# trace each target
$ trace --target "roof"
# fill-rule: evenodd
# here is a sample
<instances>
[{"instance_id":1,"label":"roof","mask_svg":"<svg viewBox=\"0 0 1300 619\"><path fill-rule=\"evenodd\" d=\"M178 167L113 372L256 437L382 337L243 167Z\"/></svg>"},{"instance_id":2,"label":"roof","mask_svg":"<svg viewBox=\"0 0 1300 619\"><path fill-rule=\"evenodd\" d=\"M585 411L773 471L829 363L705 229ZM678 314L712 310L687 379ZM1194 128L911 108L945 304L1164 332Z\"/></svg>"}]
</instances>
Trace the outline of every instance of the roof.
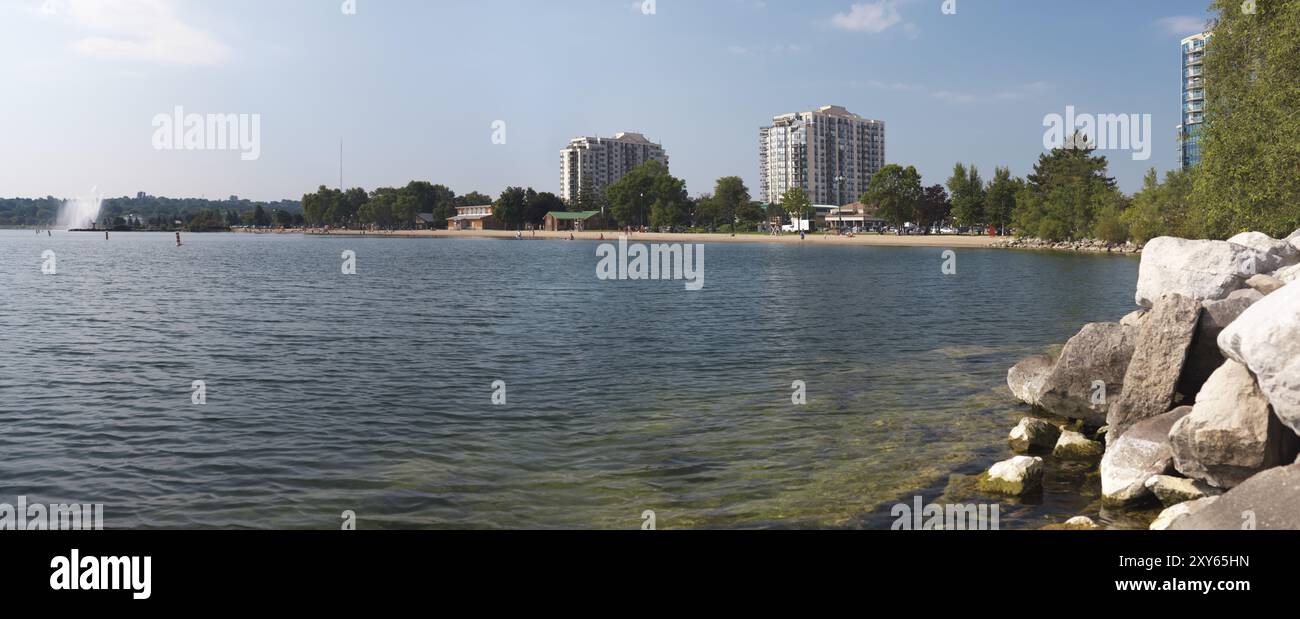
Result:
<instances>
[{"instance_id":1,"label":"roof","mask_svg":"<svg viewBox=\"0 0 1300 619\"><path fill-rule=\"evenodd\" d=\"M417 219L422 222L431 223L434 221L434 217L433 213L417 213Z\"/></svg>"},{"instance_id":2,"label":"roof","mask_svg":"<svg viewBox=\"0 0 1300 619\"><path fill-rule=\"evenodd\" d=\"M473 215L459 215L454 217L448 218L448 221L468 221L479 220L488 218L492 216L491 214L477 214Z\"/></svg>"},{"instance_id":3,"label":"roof","mask_svg":"<svg viewBox=\"0 0 1300 619\"><path fill-rule=\"evenodd\" d=\"M599 214L599 211L584 211L580 212L558 211L553 211L546 214L548 216L558 220L585 220Z\"/></svg>"}]
</instances>

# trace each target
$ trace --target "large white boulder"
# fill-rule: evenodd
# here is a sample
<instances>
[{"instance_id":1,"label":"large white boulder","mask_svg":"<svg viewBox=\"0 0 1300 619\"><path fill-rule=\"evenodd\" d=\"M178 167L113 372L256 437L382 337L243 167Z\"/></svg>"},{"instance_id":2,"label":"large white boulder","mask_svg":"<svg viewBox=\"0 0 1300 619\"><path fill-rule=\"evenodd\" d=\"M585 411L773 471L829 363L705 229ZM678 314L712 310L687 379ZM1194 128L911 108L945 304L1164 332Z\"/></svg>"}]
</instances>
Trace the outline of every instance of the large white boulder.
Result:
<instances>
[{"instance_id":1,"label":"large white boulder","mask_svg":"<svg viewBox=\"0 0 1300 619\"><path fill-rule=\"evenodd\" d=\"M1218 488L1233 488L1260 471L1290 462L1294 457L1292 441L1286 439L1290 431L1280 426L1272 416L1268 400L1260 390L1249 370L1237 361L1229 360L1205 382L1191 413L1174 425L1170 432L1170 440L1176 469L1189 477L1205 481Z\"/></svg>"},{"instance_id":2,"label":"large white boulder","mask_svg":"<svg viewBox=\"0 0 1300 619\"><path fill-rule=\"evenodd\" d=\"M1009 434L1009 443L1013 451L1020 453L1027 453L1033 451L1044 451L1051 450L1056 444L1061 432L1057 426L1042 420L1025 416Z\"/></svg>"},{"instance_id":3,"label":"large white boulder","mask_svg":"<svg viewBox=\"0 0 1300 619\"><path fill-rule=\"evenodd\" d=\"M1296 530L1300 528L1300 464L1269 469L1254 476L1235 488L1211 501L1203 500L1202 507L1175 521L1170 528L1177 530Z\"/></svg>"},{"instance_id":4,"label":"large white boulder","mask_svg":"<svg viewBox=\"0 0 1300 619\"><path fill-rule=\"evenodd\" d=\"M1200 301L1224 299L1232 292L1243 287L1249 277L1261 272L1259 265L1267 261L1263 254L1249 247L1225 241L1189 240L1170 237L1160 237L1150 241L1144 248L1140 266L1136 297L1137 304L1150 309L1163 296L1177 294Z\"/></svg>"},{"instance_id":5,"label":"large white boulder","mask_svg":"<svg viewBox=\"0 0 1300 619\"><path fill-rule=\"evenodd\" d=\"M1252 305L1236 320L1221 332L1218 339L1219 347L1226 357L1244 364L1256 376L1260 388L1270 402L1277 417L1292 430L1300 433L1300 286L1288 285Z\"/></svg>"},{"instance_id":6,"label":"large white boulder","mask_svg":"<svg viewBox=\"0 0 1300 619\"><path fill-rule=\"evenodd\" d=\"M1272 274L1272 277L1289 284L1294 282L1298 279L1300 279L1300 264L1298 264L1280 269Z\"/></svg>"},{"instance_id":7,"label":"large white boulder","mask_svg":"<svg viewBox=\"0 0 1300 619\"><path fill-rule=\"evenodd\" d=\"M1246 232L1228 239L1228 243L1234 243L1248 247L1260 253L1260 259L1257 272L1264 273L1271 272L1283 267L1300 263L1300 250L1287 239L1275 239L1265 234L1258 232Z\"/></svg>"},{"instance_id":8,"label":"large white boulder","mask_svg":"<svg viewBox=\"0 0 1300 619\"><path fill-rule=\"evenodd\" d=\"M1156 519L1149 527L1150 530L1166 530L1172 528L1174 524L1212 505L1218 500L1219 496L1212 496L1175 504L1162 511Z\"/></svg>"},{"instance_id":9,"label":"large white boulder","mask_svg":"<svg viewBox=\"0 0 1300 619\"><path fill-rule=\"evenodd\" d=\"M1195 334L1202 309L1201 302L1181 295L1173 294L1159 299L1152 310L1142 321L1134 352L1124 375L1122 392L1114 398L1109 409L1106 422L1109 427L1108 440L1123 434L1135 422L1167 412L1173 407L1176 390Z\"/></svg>"}]
</instances>

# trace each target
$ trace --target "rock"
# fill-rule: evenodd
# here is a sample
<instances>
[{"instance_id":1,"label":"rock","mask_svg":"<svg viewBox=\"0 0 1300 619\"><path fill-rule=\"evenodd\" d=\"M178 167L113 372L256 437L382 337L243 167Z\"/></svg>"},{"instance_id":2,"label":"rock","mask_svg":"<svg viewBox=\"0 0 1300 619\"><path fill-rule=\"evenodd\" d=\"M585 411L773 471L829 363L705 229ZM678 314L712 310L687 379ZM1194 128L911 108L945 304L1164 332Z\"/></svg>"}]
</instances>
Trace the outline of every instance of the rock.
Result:
<instances>
[{"instance_id":1,"label":"rock","mask_svg":"<svg viewBox=\"0 0 1300 619\"><path fill-rule=\"evenodd\" d=\"M1279 270L1272 274L1273 277L1287 283L1294 283L1300 276L1300 265L1293 265L1295 266L1286 267Z\"/></svg>"},{"instance_id":2,"label":"rock","mask_svg":"<svg viewBox=\"0 0 1300 619\"><path fill-rule=\"evenodd\" d=\"M1220 494L1220 492L1189 479L1164 475L1156 475L1149 478L1143 485L1151 491L1163 505L1170 506L1180 503L1197 500L1209 496Z\"/></svg>"},{"instance_id":3,"label":"rock","mask_svg":"<svg viewBox=\"0 0 1300 619\"><path fill-rule=\"evenodd\" d=\"M1300 469L1300 465L1271 468L1252 477L1206 506L1174 522L1171 528L1178 530L1238 530L1242 529L1279 530L1300 530Z\"/></svg>"},{"instance_id":4,"label":"rock","mask_svg":"<svg viewBox=\"0 0 1300 619\"><path fill-rule=\"evenodd\" d=\"M1151 492L1144 484L1151 476L1166 474L1172 467L1172 453L1168 439L1169 431L1174 424L1191 412L1192 407L1182 407L1173 411L1137 422L1117 439L1107 438L1110 443L1101 462L1100 469L1103 497L1103 501L1112 505L1121 505L1138 501L1151 496Z\"/></svg>"},{"instance_id":5,"label":"rock","mask_svg":"<svg viewBox=\"0 0 1300 619\"><path fill-rule=\"evenodd\" d=\"M1248 247L1258 252L1260 256L1256 272L1263 273L1271 272L1283 267L1293 265L1300 261L1300 250L1288 240L1279 240L1259 232L1246 232L1228 239L1228 242Z\"/></svg>"},{"instance_id":6,"label":"rock","mask_svg":"<svg viewBox=\"0 0 1300 619\"><path fill-rule=\"evenodd\" d=\"M1066 430L1061 432L1052 453L1054 457L1067 460L1088 460L1098 458L1104 453L1105 449L1102 443L1091 440L1079 432Z\"/></svg>"},{"instance_id":7,"label":"rock","mask_svg":"<svg viewBox=\"0 0 1300 619\"><path fill-rule=\"evenodd\" d=\"M1244 285L1246 279L1259 272L1257 264L1263 260L1258 252L1248 247L1224 241L1188 240L1169 237L1161 237L1152 240L1145 246L1140 266L1136 297L1137 305L1150 308L1162 297L1169 294L1177 294L1200 301L1221 299Z\"/></svg>"},{"instance_id":8,"label":"rock","mask_svg":"<svg viewBox=\"0 0 1300 619\"><path fill-rule=\"evenodd\" d=\"M1106 423L1106 397L1113 397L1122 392L1124 376L1133 353L1137 330L1114 323L1093 323L1084 326L1082 330L1067 342L1051 372L1044 382L1039 398L1040 406L1059 416L1081 420L1093 426Z\"/></svg>"},{"instance_id":9,"label":"rock","mask_svg":"<svg viewBox=\"0 0 1300 619\"><path fill-rule=\"evenodd\" d=\"M1188 356L1178 388L1178 392L1194 399L1210 376L1224 363L1225 359L1218 346L1218 338L1223 329L1234 321L1248 308L1264 296L1254 289L1247 288L1233 292L1226 299L1203 302L1203 309L1191 350Z\"/></svg>"},{"instance_id":10,"label":"rock","mask_svg":"<svg viewBox=\"0 0 1300 619\"><path fill-rule=\"evenodd\" d=\"M1009 370L1007 379L1008 385L1012 392L1020 401L1038 407L1040 397L1044 382L1055 364L1055 359L1048 354L1038 354L1025 359Z\"/></svg>"},{"instance_id":11,"label":"rock","mask_svg":"<svg viewBox=\"0 0 1300 619\"><path fill-rule=\"evenodd\" d=\"M1201 311L1201 302L1179 295L1170 295L1159 300L1143 322L1136 341L1134 353L1123 380L1123 390L1111 405L1107 417L1110 432L1108 441L1120 436L1137 421L1167 412L1173 407L1175 392L1195 334Z\"/></svg>"},{"instance_id":12,"label":"rock","mask_svg":"<svg viewBox=\"0 0 1300 619\"><path fill-rule=\"evenodd\" d=\"M1202 480L1218 488L1232 488L1260 471L1289 462L1295 455L1293 441L1287 440L1287 435L1295 436L1276 421L1271 412L1268 400L1260 390L1249 370L1237 361L1229 360L1213 374L1200 393L1192 412L1174 425L1170 432L1170 441L1176 470L1190 477Z\"/></svg>"},{"instance_id":13,"label":"rock","mask_svg":"<svg viewBox=\"0 0 1300 619\"><path fill-rule=\"evenodd\" d=\"M1010 433L1009 442L1012 449L1019 453L1027 453L1031 451L1044 451L1052 449L1056 442L1060 432L1059 428L1052 424L1042 420L1029 417L1024 417Z\"/></svg>"},{"instance_id":14,"label":"rock","mask_svg":"<svg viewBox=\"0 0 1300 619\"><path fill-rule=\"evenodd\" d=\"M1077 516L1067 520L1064 524L1066 528L1080 530L1095 530L1103 528L1090 518L1086 516Z\"/></svg>"},{"instance_id":15,"label":"rock","mask_svg":"<svg viewBox=\"0 0 1300 619\"><path fill-rule=\"evenodd\" d=\"M1143 319L1149 311L1145 309L1139 309L1123 317L1120 321L1121 325L1129 327L1136 327L1140 326Z\"/></svg>"},{"instance_id":16,"label":"rock","mask_svg":"<svg viewBox=\"0 0 1300 619\"><path fill-rule=\"evenodd\" d=\"M1249 307L1238 319L1222 331L1218 339L1219 347L1225 356L1246 365L1256 377L1260 388L1271 404L1275 415L1291 430L1300 432L1300 286L1286 286Z\"/></svg>"},{"instance_id":17,"label":"rock","mask_svg":"<svg viewBox=\"0 0 1300 619\"><path fill-rule=\"evenodd\" d=\"M1173 505L1163 510L1149 528L1151 530L1166 530L1172 528L1174 524L1182 519L1211 505L1217 500L1218 496L1212 496Z\"/></svg>"},{"instance_id":18,"label":"rock","mask_svg":"<svg viewBox=\"0 0 1300 619\"><path fill-rule=\"evenodd\" d=\"M1246 281L1246 285L1250 288L1256 290L1264 295L1268 295L1285 286L1287 282L1268 275L1259 274L1251 277Z\"/></svg>"},{"instance_id":19,"label":"rock","mask_svg":"<svg viewBox=\"0 0 1300 619\"><path fill-rule=\"evenodd\" d=\"M1043 459L1039 457L1016 456L1011 459L994 464L978 481L978 487L981 491L1017 496L1030 493L1041 488L1043 475Z\"/></svg>"}]
</instances>

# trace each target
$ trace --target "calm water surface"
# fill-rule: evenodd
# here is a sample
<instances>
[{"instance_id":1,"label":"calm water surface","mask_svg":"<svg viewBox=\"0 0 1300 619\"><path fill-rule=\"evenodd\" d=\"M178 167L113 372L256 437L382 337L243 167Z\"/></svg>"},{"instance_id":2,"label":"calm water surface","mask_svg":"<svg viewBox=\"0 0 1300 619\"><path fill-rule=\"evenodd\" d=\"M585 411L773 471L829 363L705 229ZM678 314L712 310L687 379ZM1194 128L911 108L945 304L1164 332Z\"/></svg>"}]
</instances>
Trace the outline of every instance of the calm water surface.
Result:
<instances>
[{"instance_id":1,"label":"calm water surface","mask_svg":"<svg viewBox=\"0 0 1300 619\"><path fill-rule=\"evenodd\" d=\"M941 248L920 249L729 244L707 245L704 291L686 292L681 282L605 282L595 278L595 242L337 238L259 235L186 235L181 249L167 234L0 233L0 501L103 503L109 527L337 528L341 511L355 510L360 528L637 528L643 509L655 510L659 527L889 527L889 506L918 494L935 501L1002 502L1003 527L1032 527L1095 509L1096 480L1079 471L1050 469L1045 496L1019 505L975 493L969 477L1006 456L1005 434L1025 411L1005 388L1006 369L1022 357L1068 339L1084 322L1116 320L1131 309L1138 262L1131 258L959 249L957 276L941 274ZM342 251L357 252L357 275L340 274ZM806 381L808 405L791 405L791 383ZM55 250L58 274L41 275L41 252ZM207 405L190 403L194 380L207 383ZM492 382L506 381L507 405L492 405Z\"/></svg>"}]
</instances>

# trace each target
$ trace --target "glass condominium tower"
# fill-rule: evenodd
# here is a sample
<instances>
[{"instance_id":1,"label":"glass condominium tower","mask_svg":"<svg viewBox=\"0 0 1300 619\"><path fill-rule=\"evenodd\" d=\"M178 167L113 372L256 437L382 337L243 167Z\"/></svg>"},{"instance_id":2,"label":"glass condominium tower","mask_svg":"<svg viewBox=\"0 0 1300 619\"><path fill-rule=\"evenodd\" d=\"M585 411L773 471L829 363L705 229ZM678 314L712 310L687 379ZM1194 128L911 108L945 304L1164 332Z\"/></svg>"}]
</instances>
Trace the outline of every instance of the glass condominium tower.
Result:
<instances>
[{"instance_id":1,"label":"glass condominium tower","mask_svg":"<svg viewBox=\"0 0 1300 619\"><path fill-rule=\"evenodd\" d=\"M1179 126L1180 157L1182 168L1187 169L1196 165L1200 160L1199 132L1204 121L1205 99L1205 87L1203 75L1203 64L1206 45L1213 33L1206 32L1185 38L1181 41L1182 73L1182 122Z\"/></svg>"}]
</instances>

